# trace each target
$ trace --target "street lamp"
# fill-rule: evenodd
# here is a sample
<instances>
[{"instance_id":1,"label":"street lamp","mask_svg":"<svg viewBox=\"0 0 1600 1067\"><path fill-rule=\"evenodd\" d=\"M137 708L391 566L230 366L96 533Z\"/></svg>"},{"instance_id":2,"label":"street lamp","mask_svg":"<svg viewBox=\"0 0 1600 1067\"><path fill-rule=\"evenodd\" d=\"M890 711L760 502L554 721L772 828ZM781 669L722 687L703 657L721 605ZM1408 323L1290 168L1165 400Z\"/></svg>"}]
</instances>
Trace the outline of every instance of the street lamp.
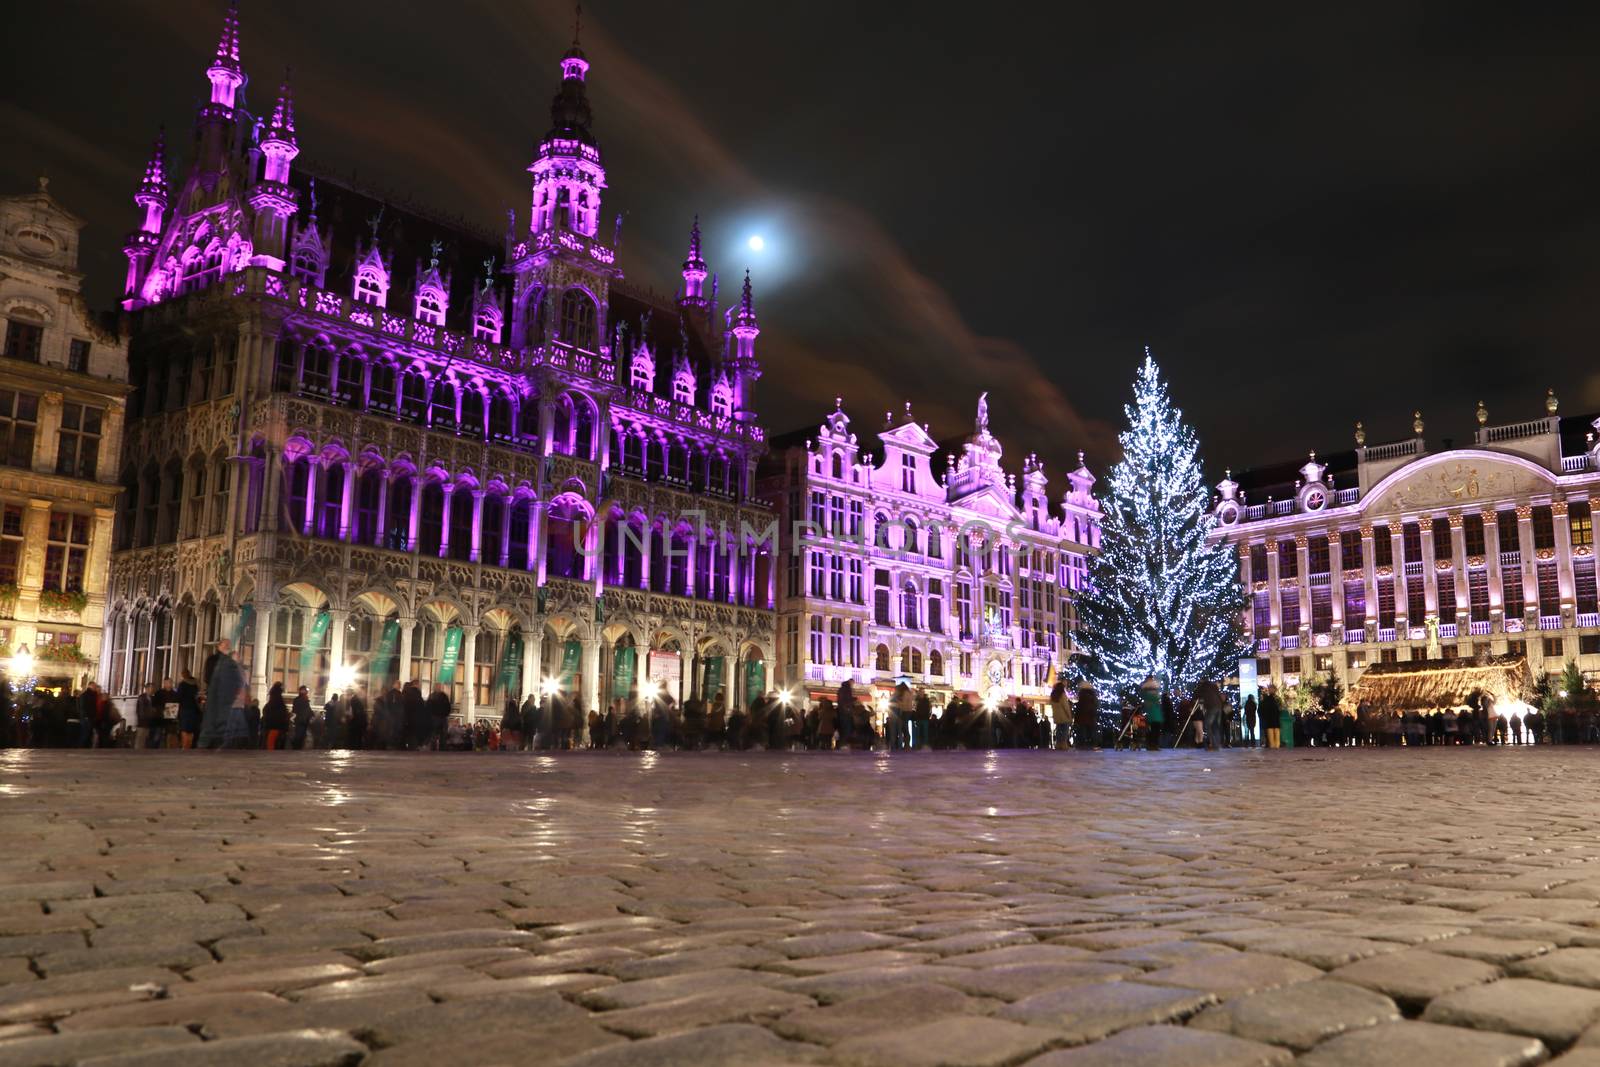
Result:
<instances>
[{"instance_id":1,"label":"street lamp","mask_svg":"<svg viewBox=\"0 0 1600 1067\"><path fill-rule=\"evenodd\" d=\"M358 673L355 665L344 663L333 667L330 672L330 690L337 692L345 692L353 688Z\"/></svg>"},{"instance_id":2,"label":"street lamp","mask_svg":"<svg viewBox=\"0 0 1600 1067\"><path fill-rule=\"evenodd\" d=\"M20 645L12 657L12 663L13 673L22 679L31 678L35 664L35 658L26 643Z\"/></svg>"},{"instance_id":3,"label":"street lamp","mask_svg":"<svg viewBox=\"0 0 1600 1067\"><path fill-rule=\"evenodd\" d=\"M642 700L650 703L654 703L660 695L661 689L660 685L652 681L646 681L639 686L639 694Z\"/></svg>"},{"instance_id":4,"label":"street lamp","mask_svg":"<svg viewBox=\"0 0 1600 1067\"><path fill-rule=\"evenodd\" d=\"M560 691L560 684L557 678L551 677L545 677L541 683L541 690L545 696L554 696Z\"/></svg>"}]
</instances>

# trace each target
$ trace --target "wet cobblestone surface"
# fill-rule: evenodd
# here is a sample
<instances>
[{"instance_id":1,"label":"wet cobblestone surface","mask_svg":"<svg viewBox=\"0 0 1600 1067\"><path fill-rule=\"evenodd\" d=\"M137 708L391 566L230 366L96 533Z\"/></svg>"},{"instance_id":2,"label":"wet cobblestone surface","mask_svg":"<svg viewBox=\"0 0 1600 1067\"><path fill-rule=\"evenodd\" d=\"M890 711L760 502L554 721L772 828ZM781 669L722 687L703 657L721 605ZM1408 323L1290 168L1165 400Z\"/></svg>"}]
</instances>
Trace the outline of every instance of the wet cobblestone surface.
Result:
<instances>
[{"instance_id":1,"label":"wet cobblestone surface","mask_svg":"<svg viewBox=\"0 0 1600 1067\"><path fill-rule=\"evenodd\" d=\"M682 1064L999 1065L1441 1065L1600 1064L1600 751L1463 749L1116 753L509 754L2 752L0 764L0 1065L136 1065Z\"/></svg>"}]
</instances>

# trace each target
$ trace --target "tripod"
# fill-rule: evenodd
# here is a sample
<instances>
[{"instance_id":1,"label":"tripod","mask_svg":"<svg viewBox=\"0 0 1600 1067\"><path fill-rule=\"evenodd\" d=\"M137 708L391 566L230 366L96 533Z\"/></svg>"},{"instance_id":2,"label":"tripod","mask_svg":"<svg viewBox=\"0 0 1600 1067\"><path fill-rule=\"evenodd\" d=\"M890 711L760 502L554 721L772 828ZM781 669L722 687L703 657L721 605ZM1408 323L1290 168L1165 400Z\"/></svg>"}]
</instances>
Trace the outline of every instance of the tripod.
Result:
<instances>
[{"instance_id":1,"label":"tripod","mask_svg":"<svg viewBox=\"0 0 1600 1067\"><path fill-rule=\"evenodd\" d=\"M1175 748L1179 747L1193 720L1195 715L1200 709L1200 705L1199 701L1194 701L1189 712L1175 738L1172 747Z\"/></svg>"}]
</instances>

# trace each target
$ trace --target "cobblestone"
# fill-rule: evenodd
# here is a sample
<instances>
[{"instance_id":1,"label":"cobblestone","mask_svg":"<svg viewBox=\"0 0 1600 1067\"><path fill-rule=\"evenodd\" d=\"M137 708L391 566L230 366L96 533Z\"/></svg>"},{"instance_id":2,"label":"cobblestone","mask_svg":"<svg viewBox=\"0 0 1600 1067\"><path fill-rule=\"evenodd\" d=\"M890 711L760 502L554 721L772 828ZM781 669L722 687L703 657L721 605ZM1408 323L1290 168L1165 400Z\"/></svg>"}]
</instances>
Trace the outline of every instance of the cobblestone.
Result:
<instances>
[{"instance_id":1,"label":"cobblestone","mask_svg":"<svg viewBox=\"0 0 1600 1067\"><path fill-rule=\"evenodd\" d=\"M0 826L0 1065L286 1064L361 1067L517 1062L569 1065L978 1064L1078 1067L1107 1064L1519 1067L1557 1054L1576 1067L1600 1061L1600 851L1591 823L1600 788L1589 749L1527 751L1098 753L495 756L0 752L9 817ZM1404 795L1406 818L1324 818Z\"/></svg>"}]
</instances>

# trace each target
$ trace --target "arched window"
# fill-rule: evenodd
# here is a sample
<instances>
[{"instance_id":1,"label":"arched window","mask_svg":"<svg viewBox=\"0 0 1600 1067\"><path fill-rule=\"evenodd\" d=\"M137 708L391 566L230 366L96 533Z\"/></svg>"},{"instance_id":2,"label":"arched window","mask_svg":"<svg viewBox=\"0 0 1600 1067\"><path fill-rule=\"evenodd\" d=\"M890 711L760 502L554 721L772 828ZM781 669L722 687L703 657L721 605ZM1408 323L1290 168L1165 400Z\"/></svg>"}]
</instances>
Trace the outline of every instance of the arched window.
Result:
<instances>
[{"instance_id":1,"label":"arched window","mask_svg":"<svg viewBox=\"0 0 1600 1067\"><path fill-rule=\"evenodd\" d=\"M375 271L363 270L357 276L354 295L357 302L381 307L385 305L386 286L383 281Z\"/></svg>"},{"instance_id":2,"label":"arched window","mask_svg":"<svg viewBox=\"0 0 1600 1067\"><path fill-rule=\"evenodd\" d=\"M876 648L874 666L877 671L887 673L890 669L890 653L888 647L883 644L879 644Z\"/></svg>"},{"instance_id":3,"label":"arched window","mask_svg":"<svg viewBox=\"0 0 1600 1067\"><path fill-rule=\"evenodd\" d=\"M514 434L515 422L515 411L511 397L505 389L496 389L491 396L489 418L489 430L492 437L498 440L511 440Z\"/></svg>"},{"instance_id":4,"label":"arched window","mask_svg":"<svg viewBox=\"0 0 1600 1067\"><path fill-rule=\"evenodd\" d=\"M365 360L353 352L346 352L339 359L337 400L341 403L358 408L365 408L363 383Z\"/></svg>"},{"instance_id":5,"label":"arched window","mask_svg":"<svg viewBox=\"0 0 1600 1067\"><path fill-rule=\"evenodd\" d=\"M368 466L359 473L354 492L355 512L350 540L355 544L376 545L380 543L380 532L378 526L378 512L384 487L383 471L378 466Z\"/></svg>"},{"instance_id":6,"label":"arched window","mask_svg":"<svg viewBox=\"0 0 1600 1067\"><path fill-rule=\"evenodd\" d=\"M386 360L378 360L371 364L368 406L374 409L389 412L396 410L396 372L394 364Z\"/></svg>"},{"instance_id":7,"label":"arched window","mask_svg":"<svg viewBox=\"0 0 1600 1067\"><path fill-rule=\"evenodd\" d=\"M552 452L570 455L573 450L572 438L573 404L570 397L563 396L554 403L553 415Z\"/></svg>"},{"instance_id":8,"label":"arched window","mask_svg":"<svg viewBox=\"0 0 1600 1067\"><path fill-rule=\"evenodd\" d=\"M204 532L206 514L207 480L208 470L204 459L194 459L190 465L189 499L183 536L187 538L201 536Z\"/></svg>"},{"instance_id":9,"label":"arched window","mask_svg":"<svg viewBox=\"0 0 1600 1067\"><path fill-rule=\"evenodd\" d=\"M317 486L317 500L313 533L321 538L338 539L340 531L345 478L347 474L347 465L339 462L330 462L320 470Z\"/></svg>"},{"instance_id":10,"label":"arched window","mask_svg":"<svg viewBox=\"0 0 1600 1067\"><path fill-rule=\"evenodd\" d=\"M437 482L430 482L423 488L420 506L417 550L424 555L437 557L440 553L443 536L444 496L442 485Z\"/></svg>"},{"instance_id":11,"label":"arched window","mask_svg":"<svg viewBox=\"0 0 1600 1067\"><path fill-rule=\"evenodd\" d=\"M889 521L886 514L879 512L874 514L874 545L879 548L886 549L890 548L889 537Z\"/></svg>"},{"instance_id":12,"label":"arched window","mask_svg":"<svg viewBox=\"0 0 1600 1067\"><path fill-rule=\"evenodd\" d=\"M919 620L920 615L917 589L912 582L906 581L903 586L901 594L901 614L900 625L906 629L920 629Z\"/></svg>"},{"instance_id":13,"label":"arched window","mask_svg":"<svg viewBox=\"0 0 1600 1067\"><path fill-rule=\"evenodd\" d=\"M229 490L230 469L227 457L222 454L216 454L211 461L211 479L210 512L208 534L217 535L224 533L231 496Z\"/></svg>"},{"instance_id":14,"label":"arched window","mask_svg":"<svg viewBox=\"0 0 1600 1067\"><path fill-rule=\"evenodd\" d=\"M430 286L420 290L416 302L416 318L420 321L434 325L442 325L444 318L444 303L442 293Z\"/></svg>"},{"instance_id":15,"label":"arched window","mask_svg":"<svg viewBox=\"0 0 1600 1067\"><path fill-rule=\"evenodd\" d=\"M719 383L712 389L711 398L711 407L714 415L725 418L731 416L733 402L732 393L725 381Z\"/></svg>"},{"instance_id":16,"label":"arched window","mask_svg":"<svg viewBox=\"0 0 1600 1067\"><path fill-rule=\"evenodd\" d=\"M905 672L914 675L922 674L923 653L918 649L913 648L904 653L904 666Z\"/></svg>"},{"instance_id":17,"label":"arched window","mask_svg":"<svg viewBox=\"0 0 1600 1067\"><path fill-rule=\"evenodd\" d=\"M547 577L566 577L584 579L584 558L577 550L583 516L577 505L567 502L562 502L552 507L549 514L549 527L547 537Z\"/></svg>"},{"instance_id":18,"label":"arched window","mask_svg":"<svg viewBox=\"0 0 1600 1067\"><path fill-rule=\"evenodd\" d=\"M675 374L673 381L673 398L675 402L686 405L692 405L694 401L694 391L695 385L693 377L686 372Z\"/></svg>"},{"instance_id":19,"label":"arched window","mask_svg":"<svg viewBox=\"0 0 1600 1067\"><path fill-rule=\"evenodd\" d=\"M501 329L500 310L490 305L482 305L477 311L474 321L474 339L488 341L496 344L500 343Z\"/></svg>"},{"instance_id":20,"label":"arched window","mask_svg":"<svg viewBox=\"0 0 1600 1067\"><path fill-rule=\"evenodd\" d=\"M535 440L540 436L539 415L539 405L535 396L529 395L521 398L518 410L518 435L524 439Z\"/></svg>"},{"instance_id":21,"label":"arched window","mask_svg":"<svg viewBox=\"0 0 1600 1067\"><path fill-rule=\"evenodd\" d=\"M331 373L332 353L330 349L321 344L311 344L304 348L300 382L301 388L305 391L321 395L328 395L331 391Z\"/></svg>"},{"instance_id":22,"label":"arched window","mask_svg":"<svg viewBox=\"0 0 1600 1067\"><path fill-rule=\"evenodd\" d=\"M653 392L655 372L654 363L647 349L641 347L632 359L630 371L630 383L634 389L643 392Z\"/></svg>"},{"instance_id":23,"label":"arched window","mask_svg":"<svg viewBox=\"0 0 1600 1067\"><path fill-rule=\"evenodd\" d=\"M469 484L458 484L452 494L448 554L449 558L461 561L470 561L472 557L473 525L477 491ZM498 539L498 529L494 535Z\"/></svg>"},{"instance_id":24,"label":"arched window","mask_svg":"<svg viewBox=\"0 0 1600 1067\"><path fill-rule=\"evenodd\" d=\"M595 350L596 324L596 309L594 301L584 290L575 287L567 290L562 295L560 319L560 340L578 349L591 352Z\"/></svg>"},{"instance_id":25,"label":"arched window","mask_svg":"<svg viewBox=\"0 0 1600 1067\"><path fill-rule=\"evenodd\" d=\"M485 427L484 397L481 389L469 384L463 386L461 398L461 415L460 424L462 432L478 438L484 437Z\"/></svg>"},{"instance_id":26,"label":"arched window","mask_svg":"<svg viewBox=\"0 0 1600 1067\"><path fill-rule=\"evenodd\" d=\"M581 459L589 460L594 458L594 435L595 419L593 410L587 400L579 399L575 402L575 421L572 454Z\"/></svg>"},{"instance_id":27,"label":"arched window","mask_svg":"<svg viewBox=\"0 0 1600 1067\"><path fill-rule=\"evenodd\" d=\"M411 500L417 484L415 476L408 472L394 475L390 478L389 492L382 534L382 547L395 551L407 551L416 547L410 543L410 522Z\"/></svg>"},{"instance_id":28,"label":"arched window","mask_svg":"<svg viewBox=\"0 0 1600 1067\"><path fill-rule=\"evenodd\" d=\"M943 659L939 651L935 650L929 652L928 665L928 673L933 676L942 676L944 672L943 665Z\"/></svg>"},{"instance_id":29,"label":"arched window","mask_svg":"<svg viewBox=\"0 0 1600 1067\"><path fill-rule=\"evenodd\" d=\"M401 412L406 418L419 423L425 420L427 409L427 389L425 377L420 371L413 369L405 372L402 383Z\"/></svg>"},{"instance_id":30,"label":"arched window","mask_svg":"<svg viewBox=\"0 0 1600 1067\"><path fill-rule=\"evenodd\" d=\"M921 548L919 531L915 520L908 518L903 523L904 550L911 554L920 554Z\"/></svg>"},{"instance_id":31,"label":"arched window","mask_svg":"<svg viewBox=\"0 0 1600 1067\"><path fill-rule=\"evenodd\" d=\"M831 464L831 474L834 479L842 479L843 475L843 459L840 453L835 452L832 457Z\"/></svg>"},{"instance_id":32,"label":"arched window","mask_svg":"<svg viewBox=\"0 0 1600 1067\"><path fill-rule=\"evenodd\" d=\"M522 344L529 347L537 346L543 342L546 315L543 289L536 289L529 290L523 305Z\"/></svg>"},{"instance_id":33,"label":"arched window","mask_svg":"<svg viewBox=\"0 0 1600 1067\"><path fill-rule=\"evenodd\" d=\"M434 382L430 403L430 425L452 428L456 425L456 388L449 380L440 378Z\"/></svg>"}]
</instances>

